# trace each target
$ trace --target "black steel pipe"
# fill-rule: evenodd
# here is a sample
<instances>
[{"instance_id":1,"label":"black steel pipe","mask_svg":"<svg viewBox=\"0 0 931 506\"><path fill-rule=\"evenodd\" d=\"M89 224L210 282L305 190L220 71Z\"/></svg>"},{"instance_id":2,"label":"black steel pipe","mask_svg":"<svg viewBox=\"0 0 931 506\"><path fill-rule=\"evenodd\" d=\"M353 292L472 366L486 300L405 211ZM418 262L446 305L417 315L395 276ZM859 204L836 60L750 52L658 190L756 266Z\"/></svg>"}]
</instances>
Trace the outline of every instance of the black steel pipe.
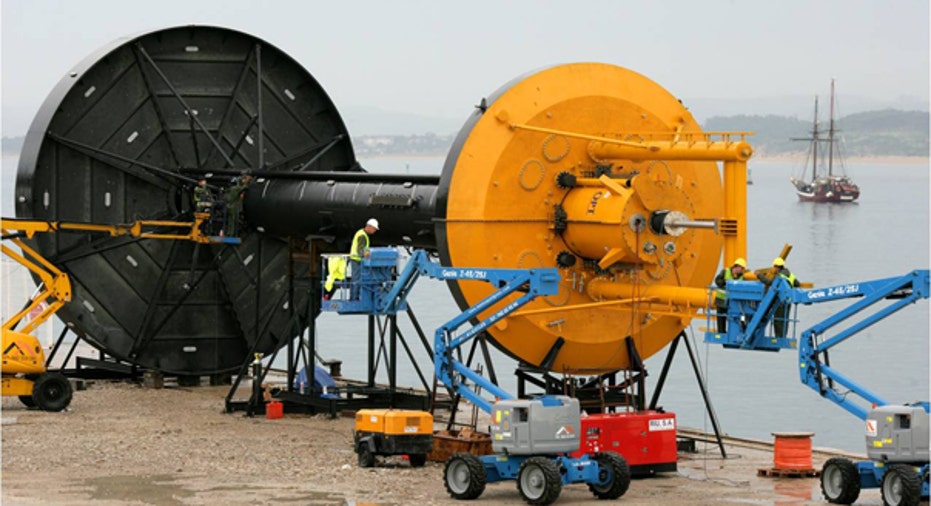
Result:
<instances>
[{"instance_id":1,"label":"black steel pipe","mask_svg":"<svg viewBox=\"0 0 931 506\"><path fill-rule=\"evenodd\" d=\"M251 186L245 197L244 214L247 223L271 235L283 237L318 237L334 241L335 248L349 251L349 241L357 230L363 227L367 219L373 217L380 222L380 231L372 237L373 245L405 245L433 250L437 249L435 230L438 178L386 176L361 173L343 174L339 176L353 181L338 181L336 176L301 180L281 179L277 173L275 179L270 178Z\"/></svg>"},{"instance_id":2,"label":"black steel pipe","mask_svg":"<svg viewBox=\"0 0 931 506\"><path fill-rule=\"evenodd\" d=\"M212 178L223 176L235 177L247 172L255 178L260 180L266 178L275 179L326 182L330 181L345 182L381 182L438 185L441 177L437 175L384 174L374 174L362 171L358 168L353 171L314 171L310 172L269 170L261 171L248 171L228 169L199 169L183 168L180 173L191 176L195 181L201 177L208 175Z\"/></svg>"}]
</instances>

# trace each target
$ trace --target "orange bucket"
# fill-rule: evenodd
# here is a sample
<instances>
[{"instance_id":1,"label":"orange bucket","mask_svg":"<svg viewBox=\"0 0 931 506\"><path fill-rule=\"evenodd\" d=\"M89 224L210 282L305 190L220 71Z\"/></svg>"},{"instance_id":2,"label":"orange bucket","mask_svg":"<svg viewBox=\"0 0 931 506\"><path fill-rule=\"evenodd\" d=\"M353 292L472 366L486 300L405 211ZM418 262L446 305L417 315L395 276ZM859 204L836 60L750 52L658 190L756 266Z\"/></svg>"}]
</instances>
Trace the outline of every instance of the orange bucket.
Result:
<instances>
[{"instance_id":1,"label":"orange bucket","mask_svg":"<svg viewBox=\"0 0 931 506\"><path fill-rule=\"evenodd\" d=\"M283 404L277 401L274 401L266 403L266 419L278 419L283 417Z\"/></svg>"},{"instance_id":2,"label":"orange bucket","mask_svg":"<svg viewBox=\"0 0 931 506\"><path fill-rule=\"evenodd\" d=\"M815 434L811 432L780 432L772 434L775 436L774 453L774 469L779 470L808 470L813 469L812 462L812 450L811 437Z\"/></svg>"}]
</instances>

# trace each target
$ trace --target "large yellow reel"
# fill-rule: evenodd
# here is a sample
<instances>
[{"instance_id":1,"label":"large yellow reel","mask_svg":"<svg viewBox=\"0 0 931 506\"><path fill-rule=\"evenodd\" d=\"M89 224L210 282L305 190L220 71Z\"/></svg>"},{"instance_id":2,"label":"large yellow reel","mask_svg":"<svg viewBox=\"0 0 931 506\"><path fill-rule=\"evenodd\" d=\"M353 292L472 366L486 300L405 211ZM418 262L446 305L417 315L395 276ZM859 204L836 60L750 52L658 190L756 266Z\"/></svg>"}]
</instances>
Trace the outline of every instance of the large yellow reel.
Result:
<instances>
[{"instance_id":1,"label":"large yellow reel","mask_svg":"<svg viewBox=\"0 0 931 506\"><path fill-rule=\"evenodd\" d=\"M715 142L704 134L688 110L669 92L640 74L613 65L584 63L550 67L508 84L483 103L465 125L447 159L441 181L439 216L446 216L438 245L445 265L503 267L560 267L562 278L559 295L542 298L489 331L493 340L509 354L530 364L548 366L552 371L578 373L618 370L630 365L624 339L631 335L642 358L650 357L672 340L707 301L707 287L715 274L724 241L717 226L726 217L724 186L715 159L747 159L751 151L746 142ZM452 288L461 306L473 305L492 291L483 283L462 281Z\"/></svg>"}]
</instances>

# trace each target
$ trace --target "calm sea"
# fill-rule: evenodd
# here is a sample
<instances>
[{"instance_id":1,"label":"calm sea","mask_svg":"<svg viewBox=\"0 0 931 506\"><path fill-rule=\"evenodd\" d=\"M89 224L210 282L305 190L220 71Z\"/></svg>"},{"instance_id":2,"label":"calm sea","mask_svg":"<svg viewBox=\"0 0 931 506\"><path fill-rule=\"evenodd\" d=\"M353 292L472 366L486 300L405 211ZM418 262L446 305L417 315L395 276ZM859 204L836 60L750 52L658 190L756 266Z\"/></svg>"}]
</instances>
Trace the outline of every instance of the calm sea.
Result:
<instances>
[{"instance_id":1,"label":"calm sea","mask_svg":"<svg viewBox=\"0 0 931 506\"><path fill-rule=\"evenodd\" d=\"M925 164L848 164L848 172L864 191L857 205L798 203L788 177L798 171L795 165L779 162L756 162L751 164L753 185L748 187L749 215L748 261L754 268L768 265L786 242L794 245L787 265L802 280L822 286L894 276L929 266L929 167ZM728 350L703 344L699 330L706 322L695 320L690 333L722 431L733 435L769 439L774 431L815 431L814 445L864 452L863 423L799 383L796 355L792 352L769 353ZM835 348L831 356L832 366L892 402L929 400L929 310L925 300L875 325ZM344 375L366 378L366 318L325 314L318 319L318 352L324 359L342 359ZM686 351L680 346L660 401L667 411L676 412L680 425L712 429ZM422 279L409 299L416 315L427 334L460 312L443 284ZM440 174L443 158L362 159L363 167L374 173ZM17 159L3 156L3 176L0 188L3 217L13 215L12 193ZM799 310L800 328L806 328L845 306L842 302L805 306ZM432 367L413 330L402 316L398 323L424 373L429 375ZM514 392L513 361L496 352L494 364L503 387ZM665 358L665 351L647 360L650 395ZM398 371L400 384L416 386L420 383L412 367L402 359Z\"/></svg>"}]
</instances>

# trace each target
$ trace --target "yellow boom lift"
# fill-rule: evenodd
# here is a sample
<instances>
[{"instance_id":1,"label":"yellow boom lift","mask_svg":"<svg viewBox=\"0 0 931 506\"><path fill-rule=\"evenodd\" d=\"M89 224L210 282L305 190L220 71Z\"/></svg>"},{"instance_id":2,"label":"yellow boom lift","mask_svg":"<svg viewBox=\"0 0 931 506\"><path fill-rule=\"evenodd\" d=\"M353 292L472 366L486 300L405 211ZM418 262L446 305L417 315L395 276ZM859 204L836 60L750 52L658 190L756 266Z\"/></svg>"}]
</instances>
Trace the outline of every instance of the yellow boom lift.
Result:
<instances>
[{"instance_id":1,"label":"yellow boom lift","mask_svg":"<svg viewBox=\"0 0 931 506\"><path fill-rule=\"evenodd\" d=\"M31 239L35 234L73 231L106 233L112 236L129 236L147 239L185 240L203 243L239 244L239 238L210 236L202 233L202 226L209 218L209 213L195 213L193 222L160 221L154 220L112 225L69 222L55 222L2 218L2 253L27 268L39 281L39 288L21 311L4 321L2 328L2 396L17 396L27 407L37 407L46 411L62 411L69 405L72 397L72 387L64 375L48 370L44 352L38 339L33 335L35 330L71 300L72 290L68 275L28 245L23 239ZM8 246L7 241L18 247L21 253Z\"/></svg>"}]
</instances>

